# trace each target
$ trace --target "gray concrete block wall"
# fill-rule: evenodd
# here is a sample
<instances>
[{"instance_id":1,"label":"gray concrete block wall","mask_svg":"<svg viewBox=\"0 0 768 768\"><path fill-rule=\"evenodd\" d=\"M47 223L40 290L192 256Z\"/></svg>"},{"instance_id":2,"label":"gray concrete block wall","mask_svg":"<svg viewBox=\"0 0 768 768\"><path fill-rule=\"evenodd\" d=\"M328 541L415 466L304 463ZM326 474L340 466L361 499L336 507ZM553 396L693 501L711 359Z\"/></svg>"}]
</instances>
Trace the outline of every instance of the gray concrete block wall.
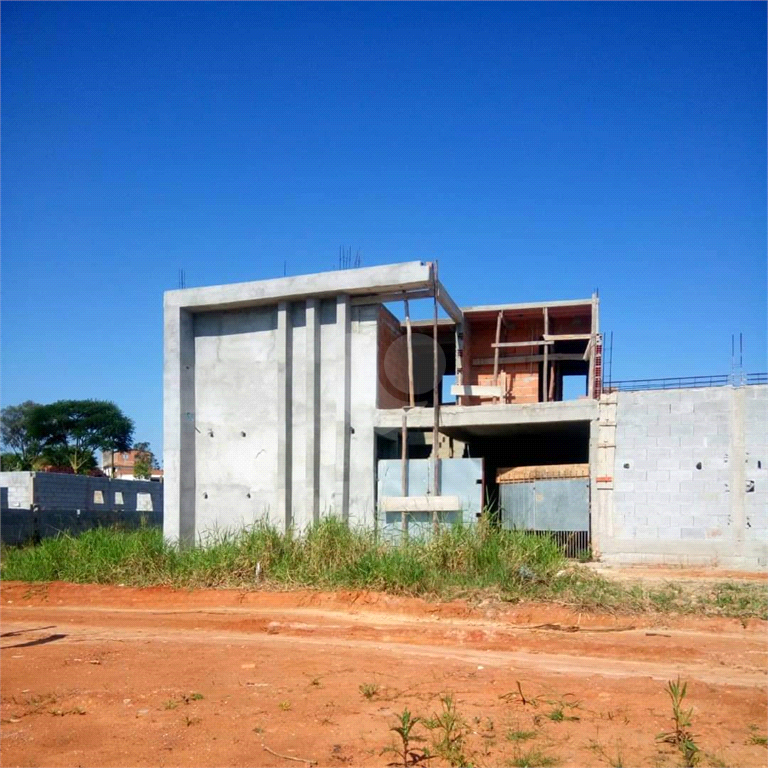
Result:
<instances>
[{"instance_id":1,"label":"gray concrete block wall","mask_svg":"<svg viewBox=\"0 0 768 768\"><path fill-rule=\"evenodd\" d=\"M80 532L94 526L121 523L130 527L139 525L143 519L150 525L163 526L163 484L158 482L118 480L66 474L33 472L0 472L0 513L0 535L4 543L19 543L33 538L54 535L60 531Z\"/></svg>"},{"instance_id":2,"label":"gray concrete block wall","mask_svg":"<svg viewBox=\"0 0 768 768\"><path fill-rule=\"evenodd\" d=\"M6 489L3 499L4 506L10 509L29 509L33 503L32 498L32 479L33 473L29 472L20 471L18 472L0 472L0 487Z\"/></svg>"},{"instance_id":3,"label":"gray concrete block wall","mask_svg":"<svg viewBox=\"0 0 768 768\"><path fill-rule=\"evenodd\" d=\"M600 548L603 559L619 562L661 562L762 569L768 566L768 544L765 537L768 513L768 406L768 386L734 388L730 387L618 393L610 533L601 537Z\"/></svg>"}]
</instances>

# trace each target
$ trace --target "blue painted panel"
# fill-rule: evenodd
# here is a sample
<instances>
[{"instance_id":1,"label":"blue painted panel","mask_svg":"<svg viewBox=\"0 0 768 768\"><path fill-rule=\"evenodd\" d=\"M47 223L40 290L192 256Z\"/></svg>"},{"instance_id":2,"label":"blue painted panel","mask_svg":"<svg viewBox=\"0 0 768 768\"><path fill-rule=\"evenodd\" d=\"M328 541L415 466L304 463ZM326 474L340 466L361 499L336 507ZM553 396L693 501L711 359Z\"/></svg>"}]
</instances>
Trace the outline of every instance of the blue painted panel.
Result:
<instances>
[{"instance_id":1,"label":"blue painted panel","mask_svg":"<svg viewBox=\"0 0 768 768\"><path fill-rule=\"evenodd\" d=\"M474 523L482 509L482 494L483 462L481 458L440 459L440 483L442 496L459 496L461 510L437 513L441 524ZM408 496L426 496L431 492L433 476L432 462L428 459L413 459L408 461ZM398 458L378 461L378 499L387 496L402 496L401 476L402 466ZM378 510L378 528L385 538L396 539L401 535L401 512L385 512ZM410 535L423 535L431 531L432 517L430 512L415 512L408 515L408 529Z\"/></svg>"}]
</instances>

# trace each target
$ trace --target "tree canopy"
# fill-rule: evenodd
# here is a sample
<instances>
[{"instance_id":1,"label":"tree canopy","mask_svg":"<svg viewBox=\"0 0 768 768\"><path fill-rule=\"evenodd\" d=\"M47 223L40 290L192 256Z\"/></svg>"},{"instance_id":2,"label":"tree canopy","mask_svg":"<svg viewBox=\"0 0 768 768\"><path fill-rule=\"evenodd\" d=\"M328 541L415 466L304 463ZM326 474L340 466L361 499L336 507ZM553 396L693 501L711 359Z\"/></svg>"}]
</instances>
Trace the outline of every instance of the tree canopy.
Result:
<instances>
[{"instance_id":1,"label":"tree canopy","mask_svg":"<svg viewBox=\"0 0 768 768\"><path fill-rule=\"evenodd\" d=\"M150 479L152 468L158 468L158 464L148 442L139 442L134 444L133 449L136 453L134 461L134 477L141 479Z\"/></svg>"},{"instance_id":2,"label":"tree canopy","mask_svg":"<svg viewBox=\"0 0 768 768\"><path fill-rule=\"evenodd\" d=\"M94 465L94 454L95 450L124 451L130 448L134 424L113 402L94 400L61 400L47 405L37 406L30 411L28 419L28 429L30 437L41 442L43 452L62 454L62 449L69 465L76 474L86 471Z\"/></svg>"},{"instance_id":3,"label":"tree canopy","mask_svg":"<svg viewBox=\"0 0 768 768\"><path fill-rule=\"evenodd\" d=\"M7 467L22 470L33 470L42 453L42 441L30 434L30 418L33 412L42 406L32 401L26 401L18 405L6 406L0 412L0 440L7 453L3 459L3 468ZM13 454L15 460L10 459Z\"/></svg>"}]
</instances>

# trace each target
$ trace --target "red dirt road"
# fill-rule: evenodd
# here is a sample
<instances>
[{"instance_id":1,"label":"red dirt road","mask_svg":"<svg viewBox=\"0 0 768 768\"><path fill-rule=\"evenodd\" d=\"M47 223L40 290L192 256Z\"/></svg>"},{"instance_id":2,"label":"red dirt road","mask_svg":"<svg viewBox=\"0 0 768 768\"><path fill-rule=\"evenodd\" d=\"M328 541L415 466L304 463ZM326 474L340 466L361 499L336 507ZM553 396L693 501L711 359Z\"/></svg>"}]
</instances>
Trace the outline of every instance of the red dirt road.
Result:
<instances>
[{"instance_id":1,"label":"red dirt road","mask_svg":"<svg viewBox=\"0 0 768 768\"><path fill-rule=\"evenodd\" d=\"M424 717L440 711L440 695L451 693L467 725L462 752L474 765L498 766L531 759L533 750L563 766L612 765L620 755L627 766L680 765L680 752L654 737L671 727L671 708L664 684L679 675L689 682L686 707L693 707L692 724L704 765L765 766L768 675L768 644L765 622L718 619L580 614L552 606L488 604L474 609L461 602L441 604L369 593L194 591L87 586L3 583L1 600L2 766L300 766L314 760L320 766L380 766L397 760L381 750L394 742L390 728L404 708ZM429 741L436 735L419 724L414 731ZM446 760L432 758L429 766L447 765ZM527 702L519 700L518 681Z\"/></svg>"}]
</instances>

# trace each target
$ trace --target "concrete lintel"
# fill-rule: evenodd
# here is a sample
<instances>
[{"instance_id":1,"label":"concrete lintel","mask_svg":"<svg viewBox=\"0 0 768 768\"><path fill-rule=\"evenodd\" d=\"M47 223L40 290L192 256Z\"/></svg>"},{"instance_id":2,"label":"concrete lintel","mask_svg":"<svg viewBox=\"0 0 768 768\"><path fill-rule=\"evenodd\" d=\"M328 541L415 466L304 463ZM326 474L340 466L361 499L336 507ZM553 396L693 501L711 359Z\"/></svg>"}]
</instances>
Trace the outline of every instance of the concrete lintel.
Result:
<instances>
[{"instance_id":1,"label":"concrete lintel","mask_svg":"<svg viewBox=\"0 0 768 768\"><path fill-rule=\"evenodd\" d=\"M591 306L593 302L592 298L588 299L563 300L544 302L534 302L507 304L471 306L462 308L464 314L506 311L513 312L517 310L542 309L544 308L563 307Z\"/></svg>"},{"instance_id":2,"label":"concrete lintel","mask_svg":"<svg viewBox=\"0 0 768 768\"><path fill-rule=\"evenodd\" d=\"M522 425L533 423L545 423L591 421L597 418L598 410L597 401L587 399L570 401L524 404L490 404L474 406L444 405L440 408L441 424L441 431L453 429L489 426ZM418 429L429 429L432 425L433 415L432 408L417 407L409 410L408 419L409 428ZM376 413L376 428L400 429L401 411L397 409L379 409Z\"/></svg>"},{"instance_id":3,"label":"concrete lintel","mask_svg":"<svg viewBox=\"0 0 768 768\"><path fill-rule=\"evenodd\" d=\"M241 283L168 291L164 295L165 306L182 307L194 312L247 307L289 301L302 300L314 296L361 295L377 293L392 293L431 287L431 265L426 262L415 261L396 264L287 277Z\"/></svg>"},{"instance_id":4,"label":"concrete lintel","mask_svg":"<svg viewBox=\"0 0 768 768\"><path fill-rule=\"evenodd\" d=\"M462 507L458 496L410 496L408 497L385 497L381 498L380 502L382 510L386 512L422 512L445 511L459 511Z\"/></svg>"}]
</instances>

